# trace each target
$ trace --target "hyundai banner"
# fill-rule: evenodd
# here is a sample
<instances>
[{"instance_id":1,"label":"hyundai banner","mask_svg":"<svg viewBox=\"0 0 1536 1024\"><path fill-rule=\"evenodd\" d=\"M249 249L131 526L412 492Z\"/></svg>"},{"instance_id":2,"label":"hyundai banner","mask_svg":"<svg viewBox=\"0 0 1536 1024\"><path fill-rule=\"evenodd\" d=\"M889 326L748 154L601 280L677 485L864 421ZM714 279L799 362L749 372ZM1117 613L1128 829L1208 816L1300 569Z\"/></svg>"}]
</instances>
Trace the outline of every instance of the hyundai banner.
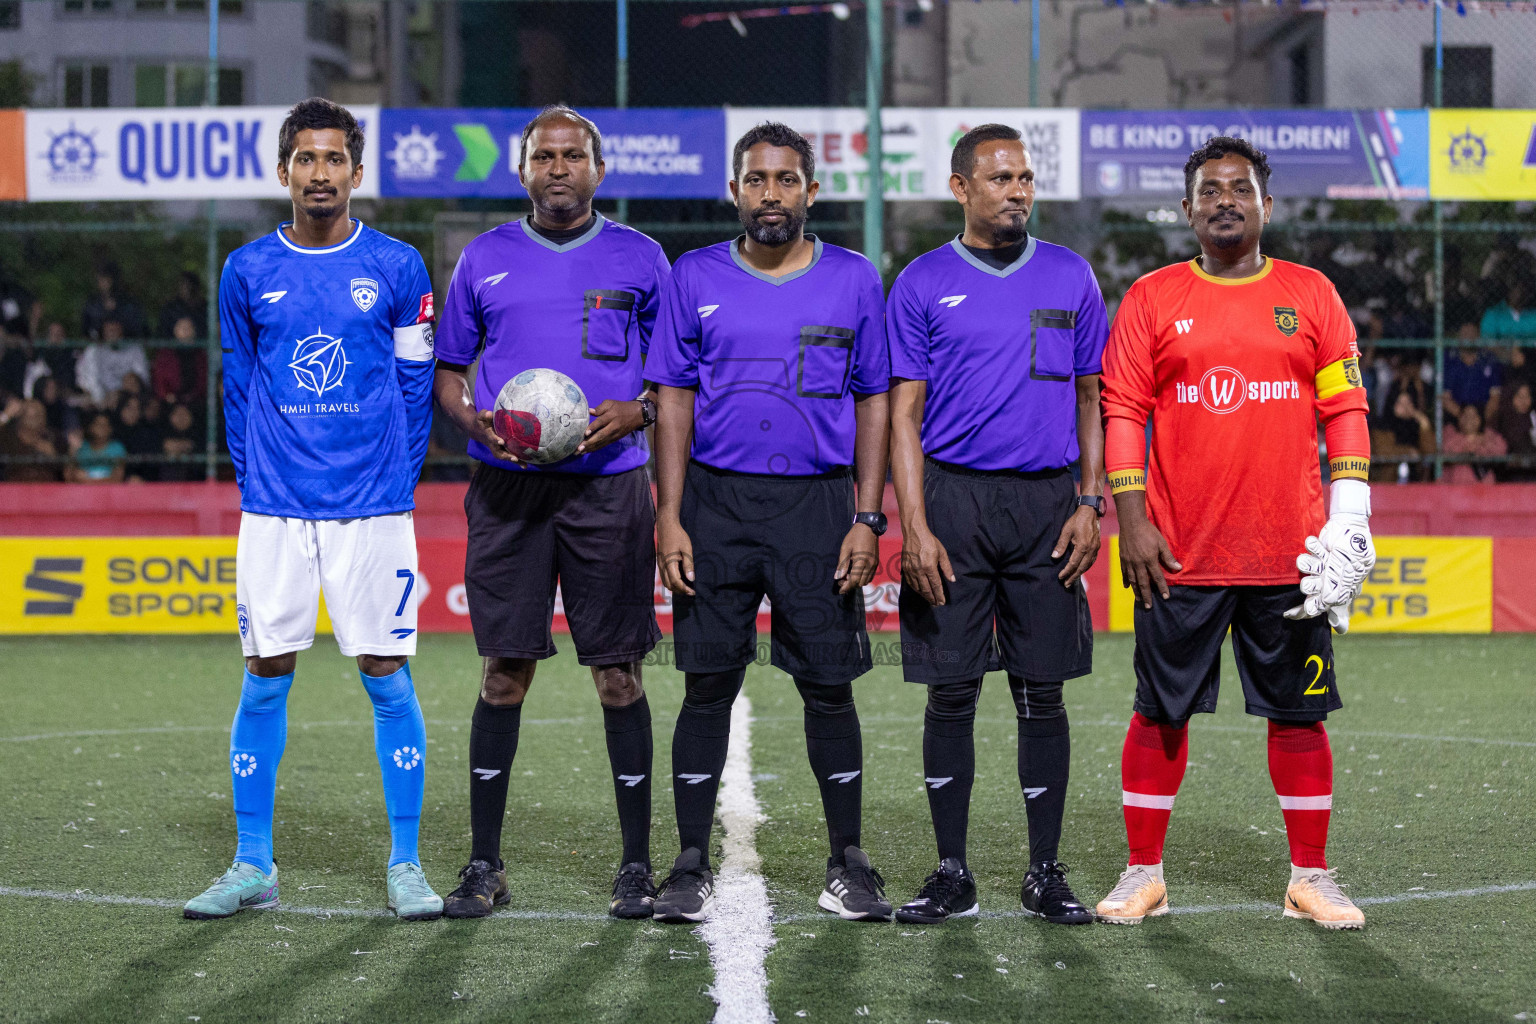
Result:
<instances>
[{"instance_id":1,"label":"hyundai banner","mask_svg":"<svg viewBox=\"0 0 1536 1024\"><path fill-rule=\"evenodd\" d=\"M1082 111L1083 195L1095 198L1177 199L1184 194L1184 164L1190 153L1216 135L1246 138L1267 153L1273 172L1269 191L1280 197L1424 199L1428 197L1428 118L1424 110L1191 110L1183 111Z\"/></svg>"},{"instance_id":2,"label":"hyundai banner","mask_svg":"<svg viewBox=\"0 0 1536 1024\"><path fill-rule=\"evenodd\" d=\"M282 199L287 193L277 179L278 131L289 107L180 108L32 110L25 112L27 197L33 201L264 198ZM369 164L377 160L378 149L371 145L364 158L365 175L357 197L379 196L378 173ZM350 108L371 140L379 120L379 107L357 106Z\"/></svg>"},{"instance_id":3,"label":"hyundai banner","mask_svg":"<svg viewBox=\"0 0 1536 1024\"><path fill-rule=\"evenodd\" d=\"M518 177L521 133L537 109L386 109L376 143L384 196L508 198L526 195ZM605 198L718 198L723 192L727 176L723 157L725 112L715 109L584 109L602 133L605 177L598 196Z\"/></svg>"}]
</instances>

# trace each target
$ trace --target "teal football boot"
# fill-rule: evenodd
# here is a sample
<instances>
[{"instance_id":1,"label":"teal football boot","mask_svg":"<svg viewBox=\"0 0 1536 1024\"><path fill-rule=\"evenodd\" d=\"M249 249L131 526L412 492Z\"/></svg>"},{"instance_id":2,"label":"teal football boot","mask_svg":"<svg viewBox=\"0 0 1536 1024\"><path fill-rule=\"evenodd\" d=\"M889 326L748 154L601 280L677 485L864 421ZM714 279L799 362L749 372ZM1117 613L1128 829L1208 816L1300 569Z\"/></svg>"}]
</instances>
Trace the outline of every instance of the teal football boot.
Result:
<instances>
[{"instance_id":1,"label":"teal football boot","mask_svg":"<svg viewBox=\"0 0 1536 1024\"><path fill-rule=\"evenodd\" d=\"M418 863L406 862L388 868L388 908L403 920L432 920L441 916L444 908L443 899L431 889Z\"/></svg>"},{"instance_id":2,"label":"teal football boot","mask_svg":"<svg viewBox=\"0 0 1536 1024\"><path fill-rule=\"evenodd\" d=\"M264 873L257 867L243 862L236 862L205 891L184 906L184 917L197 920L225 918L245 909L263 909L276 906L278 902L277 868L275 864L270 874Z\"/></svg>"}]
</instances>

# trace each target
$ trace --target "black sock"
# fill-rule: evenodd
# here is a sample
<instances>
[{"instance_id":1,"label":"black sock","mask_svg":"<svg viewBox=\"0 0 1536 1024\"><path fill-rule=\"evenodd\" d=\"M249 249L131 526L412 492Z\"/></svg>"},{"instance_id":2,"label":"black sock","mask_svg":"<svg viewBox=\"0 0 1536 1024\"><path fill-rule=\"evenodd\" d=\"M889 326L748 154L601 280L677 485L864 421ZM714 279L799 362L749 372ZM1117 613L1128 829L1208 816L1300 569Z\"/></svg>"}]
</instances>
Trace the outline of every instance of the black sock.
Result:
<instances>
[{"instance_id":1,"label":"black sock","mask_svg":"<svg viewBox=\"0 0 1536 1024\"><path fill-rule=\"evenodd\" d=\"M681 849L698 848L706 865L710 863L710 839L720 775L726 761L732 705L746 673L744 668L728 672L709 674L688 673L685 677L685 697L675 728L672 751L673 789Z\"/></svg>"},{"instance_id":2,"label":"black sock","mask_svg":"<svg viewBox=\"0 0 1536 1024\"><path fill-rule=\"evenodd\" d=\"M647 697L643 694L635 703L620 707L603 706L607 746L614 779L617 806L623 842L622 864L638 862L649 865L653 744L651 715Z\"/></svg>"},{"instance_id":3,"label":"black sock","mask_svg":"<svg viewBox=\"0 0 1536 1024\"><path fill-rule=\"evenodd\" d=\"M974 682L930 685L924 726L923 755L925 780L940 861L952 857L965 866L969 806L975 771L974 718L981 680Z\"/></svg>"},{"instance_id":4,"label":"black sock","mask_svg":"<svg viewBox=\"0 0 1536 1024\"><path fill-rule=\"evenodd\" d=\"M1061 683L1025 682L1009 678L1018 712L1018 775L1025 798L1032 864L1057 860L1069 776L1070 756L1069 722L1061 697Z\"/></svg>"},{"instance_id":5,"label":"black sock","mask_svg":"<svg viewBox=\"0 0 1536 1024\"><path fill-rule=\"evenodd\" d=\"M861 846L862 771L863 767L861 731L851 685L829 686L802 683L795 681L805 703L804 716L808 758L818 783L827 824L832 863L842 865L845 861L844 853L846 846Z\"/></svg>"},{"instance_id":6,"label":"black sock","mask_svg":"<svg viewBox=\"0 0 1536 1024\"><path fill-rule=\"evenodd\" d=\"M500 863L500 843L510 772L518 743L522 705L491 705L482 698L478 700L473 713L470 737L470 801L472 836L472 859L484 860L494 865Z\"/></svg>"}]
</instances>

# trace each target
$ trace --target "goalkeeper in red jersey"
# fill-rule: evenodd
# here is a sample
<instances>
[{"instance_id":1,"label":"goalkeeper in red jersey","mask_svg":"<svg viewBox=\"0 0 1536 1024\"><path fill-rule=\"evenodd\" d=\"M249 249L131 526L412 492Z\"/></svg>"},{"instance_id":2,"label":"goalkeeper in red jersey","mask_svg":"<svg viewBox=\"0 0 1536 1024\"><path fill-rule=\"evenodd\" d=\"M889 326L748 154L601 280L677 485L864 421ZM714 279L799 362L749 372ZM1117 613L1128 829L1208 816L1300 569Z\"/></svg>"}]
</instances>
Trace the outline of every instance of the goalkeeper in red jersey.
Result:
<instances>
[{"instance_id":1,"label":"goalkeeper in red jersey","mask_svg":"<svg viewBox=\"0 0 1536 1024\"><path fill-rule=\"evenodd\" d=\"M1283 913L1331 928L1361 928L1365 919L1332 879L1324 856L1332 798L1332 757L1323 721L1342 706L1335 678L1330 630L1347 631L1350 605L1375 560L1370 534L1368 406L1359 371L1354 328L1334 287L1320 272L1262 255L1259 240L1272 211L1267 158L1245 140L1217 136L1189 157L1183 208L1201 247L1200 257L1143 276L1127 293L1117 313L1103 361L1106 468L1118 512L1122 577L1135 594L1135 702L1122 760L1123 805L1129 843L1128 869L1095 911L1100 920L1131 925L1169 910L1162 860L1169 817L1186 768L1188 719L1216 709L1221 644L1230 628L1247 713L1268 719L1268 764L1285 822L1292 865ZM1325 522L1316 448L1317 420L1324 424L1331 475L1330 516ZM1155 422L1149 460L1144 436L1149 417Z\"/></svg>"}]
</instances>

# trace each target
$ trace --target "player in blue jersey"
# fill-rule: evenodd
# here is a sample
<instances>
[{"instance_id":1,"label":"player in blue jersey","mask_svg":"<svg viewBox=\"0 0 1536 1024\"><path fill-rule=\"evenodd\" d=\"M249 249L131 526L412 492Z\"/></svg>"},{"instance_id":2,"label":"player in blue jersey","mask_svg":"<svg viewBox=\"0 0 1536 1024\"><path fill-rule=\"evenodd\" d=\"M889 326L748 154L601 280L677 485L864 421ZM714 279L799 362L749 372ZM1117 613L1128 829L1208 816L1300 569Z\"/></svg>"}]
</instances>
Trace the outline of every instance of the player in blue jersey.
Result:
<instances>
[{"instance_id":1,"label":"player in blue jersey","mask_svg":"<svg viewBox=\"0 0 1536 1024\"><path fill-rule=\"evenodd\" d=\"M478 461L465 502L467 519L466 596L483 672L469 737L471 852L457 887L445 898L449 918L483 917L510 897L500 845L510 776L519 738L522 711L538 662L556 654L551 631L557 581L578 662L590 668L602 710L623 846L608 908L616 918L649 918L654 894L650 862L652 739L650 707L641 682L641 662L661 638L654 612L654 508L646 468L648 452L644 430L655 418L654 394L642 382L643 362L670 265L655 240L593 212L592 201L603 176L602 137L596 126L571 108L552 105L530 120L522 135L518 171L534 207L532 214L485 232L465 246L448 291L437 349L436 393L440 406L470 437L469 451ZM502 386L523 371L541 366L571 376L595 408L587 435L575 456L544 467L517 461L491 428L491 409Z\"/></svg>"},{"instance_id":2,"label":"player in blue jersey","mask_svg":"<svg viewBox=\"0 0 1536 1024\"><path fill-rule=\"evenodd\" d=\"M444 904L425 881L416 845L424 790L426 735L407 660L416 649L416 550L412 523L413 493L427 445L431 411L433 294L418 252L349 218L349 196L362 180L363 133L347 109L314 97L293 107L280 129L278 178L292 196L293 221L230 254L219 290L227 439L242 498L236 570L238 624L247 665L231 735L231 781L239 840L233 866L183 909L187 918L217 918L278 902L272 832L277 770L286 742L286 701L299 651L311 647L322 589L342 654L356 657L363 686L374 704L375 740L391 834L387 876L388 907L404 920L440 917Z\"/></svg>"},{"instance_id":3,"label":"player in blue jersey","mask_svg":"<svg viewBox=\"0 0 1536 1024\"><path fill-rule=\"evenodd\" d=\"M792 677L803 701L808 758L820 789L831 849L819 906L846 919L881 921L892 916L880 876L861 847L862 739L851 682L872 667L861 592L877 565L888 448L887 394L889 382L880 275L865 257L803 233L808 209L817 191L813 150L802 136L780 123L751 128L734 146L732 188L745 234L734 239L680 257L662 304L647 374L661 386L657 444L659 569L674 598L675 662L687 685L673 738L672 771L681 852L655 901L655 918L673 922L702 921L714 905L709 839L720 775L726 761L732 706L757 651L755 617L765 594L772 602L772 664Z\"/></svg>"}]
</instances>

